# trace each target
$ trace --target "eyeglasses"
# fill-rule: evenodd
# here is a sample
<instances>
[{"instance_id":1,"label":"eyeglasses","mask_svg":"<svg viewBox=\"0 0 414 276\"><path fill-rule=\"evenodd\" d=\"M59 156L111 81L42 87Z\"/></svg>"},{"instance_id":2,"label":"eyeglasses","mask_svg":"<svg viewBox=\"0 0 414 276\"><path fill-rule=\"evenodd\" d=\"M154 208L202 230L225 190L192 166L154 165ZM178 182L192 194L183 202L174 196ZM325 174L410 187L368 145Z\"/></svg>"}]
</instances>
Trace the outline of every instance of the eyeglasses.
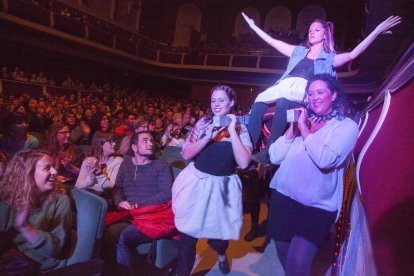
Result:
<instances>
[{"instance_id":1,"label":"eyeglasses","mask_svg":"<svg viewBox=\"0 0 414 276\"><path fill-rule=\"evenodd\" d=\"M60 131L56 133L63 134L65 135L70 133L70 131Z\"/></svg>"}]
</instances>

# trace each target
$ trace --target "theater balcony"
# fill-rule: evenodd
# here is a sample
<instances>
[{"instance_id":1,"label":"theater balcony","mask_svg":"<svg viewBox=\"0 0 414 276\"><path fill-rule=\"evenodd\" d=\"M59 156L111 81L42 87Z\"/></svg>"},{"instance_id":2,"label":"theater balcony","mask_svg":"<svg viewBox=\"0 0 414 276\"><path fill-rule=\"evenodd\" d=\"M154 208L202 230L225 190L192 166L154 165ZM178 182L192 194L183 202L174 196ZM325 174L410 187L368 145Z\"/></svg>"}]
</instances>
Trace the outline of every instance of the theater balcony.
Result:
<instances>
[{"instance_id":1,"label":"theater balcony","mask_svg":"<svg viewBox=\"0 0 414 276\"><path fill-rule=\"evenodd\" d=\"M145 75L187 81L194 83L225 83L250 86L263 88L275 82L286 67L287 58L281 55L269 54L265 51L259 50L241 54L235 53L229 53L219 54L171 47L138 34L128 35L128 32L107 22L101 25L91 24L92 15L87 22L81 18L69 17L59 11L55 6L53 10L40 5L39 1L17 0L3 0L1 4L0 21L0 35L3 45L1 49L5 50L15 47L26 47L45 50L51 53L67 55L117 67L121 69ZM384 77L395 62L408 46L413 36L412 19L404 18L402 23L392 35L382 35L359 59L349 63L338 69L339 76L344 84L346 92L355 96L363 101L376 90ZM365 34L369 33L373 28L393 11L397 14L403 12L400 7L401 3L389 3L392 1L374 0L367 2ZM58 0L55 4L62 4Z\"/></svg>"}]
</instances>

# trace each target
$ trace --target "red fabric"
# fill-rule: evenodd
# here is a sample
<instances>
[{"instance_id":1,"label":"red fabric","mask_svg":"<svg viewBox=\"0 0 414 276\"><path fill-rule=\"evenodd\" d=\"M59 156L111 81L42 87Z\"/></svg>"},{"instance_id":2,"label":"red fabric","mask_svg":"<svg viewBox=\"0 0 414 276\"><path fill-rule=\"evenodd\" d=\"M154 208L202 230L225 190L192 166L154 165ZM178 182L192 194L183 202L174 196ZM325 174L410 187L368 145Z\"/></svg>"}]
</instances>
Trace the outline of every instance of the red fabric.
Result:
<instances>
[{"instance_id":1,"label":"red fabric","mask_svg":"<svg viewBox=\"0 0 414 276\"><path fill-rule=\"evenodd\" d=\"M118 212L109 212L106 214L105 221L105 225L107 226L114 223L128 219L129 221L132 217L130 211L120 211Z\"/></svg>"},{"instance_id":2,"label":"red fabric","mask_svg":"<svg viewBox=\"0 0 414 276\"><path fill-rule=\"evenodd\" d=\"M365 127L361 133L356 144L353 152L356 160L358 160L360 153L371 135L380 117L382 110L383 105L381 104L371 111L369 113L368 122L367 122Z\"/></svg>"},{"instance_id":3,"label":"red fabric","mask_svg":"<svg viewBox=\"0 0 414 276\"><path fill-rule=\"evenodd\" d=\"M126 219L136 226L138 230L145 234L148 238L155 239L169 237L173 237L177 235L177 232L174 221L174 215L172 209L172 202L171 200L164 204L139 207L129 211L113 212L109 212L106 217L105 224L108 225Z\"/></svg>"},{"instance_id":4,"label":"red fabric","mask_svg":"<svg viewBox=\"0 0 414 276\"><path fill-rule=\"evenodd\" d=\"M124 124L123 124L119 126L114 129L114 133L118 136L131 136L135 133L134 132L133 130L129 130L128 126Z\"/></svg>"},{"instance_id":5,"label":"red fabric","mask_svg":"<svg viewBox=\"0 0 414 276\"><path fill-rule=\"evenodd\" d=\"M414 117L412 113L414 102L414 80L392 94L388 113L380 130L361 161L359 176L365 209L373 247L373 251L379 275L412 275L414 268L413 256L414 248L413 236L414 230L414 172L413 168L414 160Z\"/></svg>"},{"instance_id":6,"label":"red fabric","mask_svg":"<svg viewBox=\"0 0 414 276\"><path fill-rule=\"evenodd\" d=\"M260 150L263 150L267 145L269 141L272 128L272 122L275 112L276 109L274 104L268 108L266 112L263 116L263 117L262 138L260 142Z\"/></svg>"}]
</instances>

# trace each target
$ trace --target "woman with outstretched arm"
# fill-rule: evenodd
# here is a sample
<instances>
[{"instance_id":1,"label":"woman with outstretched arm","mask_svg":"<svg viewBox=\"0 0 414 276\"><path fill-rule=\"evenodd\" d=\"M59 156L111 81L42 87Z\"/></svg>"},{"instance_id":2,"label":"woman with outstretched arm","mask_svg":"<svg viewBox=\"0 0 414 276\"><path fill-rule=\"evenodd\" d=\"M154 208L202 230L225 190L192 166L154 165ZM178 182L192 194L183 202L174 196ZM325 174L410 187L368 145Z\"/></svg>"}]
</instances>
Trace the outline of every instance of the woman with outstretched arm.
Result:
<instances>
[{"instance_id":1,"label":"woman with outstretched arm","mask_svg":"<svg viewBox=\"0 0 414 276\"><path fill-rule=\"evenodd\" d=\"M262 123L262 119L270 104L276 103L276 109L272 123L272 128L270 137L266 148L261 152L253 155L252 159L260 163L269 163L268 148L275 140L283 134L287 126L286 117L286 110L300 106L305 96L305 88L308 82L315 74L328 74L336 78L336 68L337 68L358 57L380 34L391 33L390 29L401 22L400 16L391 16L382 22L363 40L351 51L342 53L335 52L334 41L333 24L324 20L317 19L312 22L308 31L308 38L304 46L292 45L274 38L270 36L256 25L254 21L242 12L242 14L247 23L254 32L267 43L281 53L289 58L289 62L286 70L278 81L273 85L258 95L251 109L248 128L255 151L259 151L259 142L261 135Z\"/></svg>"}]
</instances>

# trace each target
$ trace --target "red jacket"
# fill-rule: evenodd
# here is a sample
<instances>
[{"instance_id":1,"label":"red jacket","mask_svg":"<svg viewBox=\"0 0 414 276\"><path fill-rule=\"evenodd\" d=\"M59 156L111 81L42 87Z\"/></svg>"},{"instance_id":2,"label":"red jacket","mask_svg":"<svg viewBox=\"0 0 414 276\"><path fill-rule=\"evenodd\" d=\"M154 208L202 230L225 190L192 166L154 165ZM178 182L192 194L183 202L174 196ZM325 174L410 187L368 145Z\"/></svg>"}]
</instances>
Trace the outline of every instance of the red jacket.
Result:
<instances>
[{"instance_id":1,"label":"red jacket","mask_svg":"<svg viewBox=\"0 0 414 276\"><path fill-rule=\"evenodd\" d=\"M165 238L171 238L177 235L177 230L175 226L174 220L174 216L171 205L171 199L168 202L164 204L145 206L139 207L132 210L116 212L110 212L107 214L105 224L108 225L120 221L127 219L133 224L144 234L148 237L152 239Z\"/></svg>"}]
</instances>

